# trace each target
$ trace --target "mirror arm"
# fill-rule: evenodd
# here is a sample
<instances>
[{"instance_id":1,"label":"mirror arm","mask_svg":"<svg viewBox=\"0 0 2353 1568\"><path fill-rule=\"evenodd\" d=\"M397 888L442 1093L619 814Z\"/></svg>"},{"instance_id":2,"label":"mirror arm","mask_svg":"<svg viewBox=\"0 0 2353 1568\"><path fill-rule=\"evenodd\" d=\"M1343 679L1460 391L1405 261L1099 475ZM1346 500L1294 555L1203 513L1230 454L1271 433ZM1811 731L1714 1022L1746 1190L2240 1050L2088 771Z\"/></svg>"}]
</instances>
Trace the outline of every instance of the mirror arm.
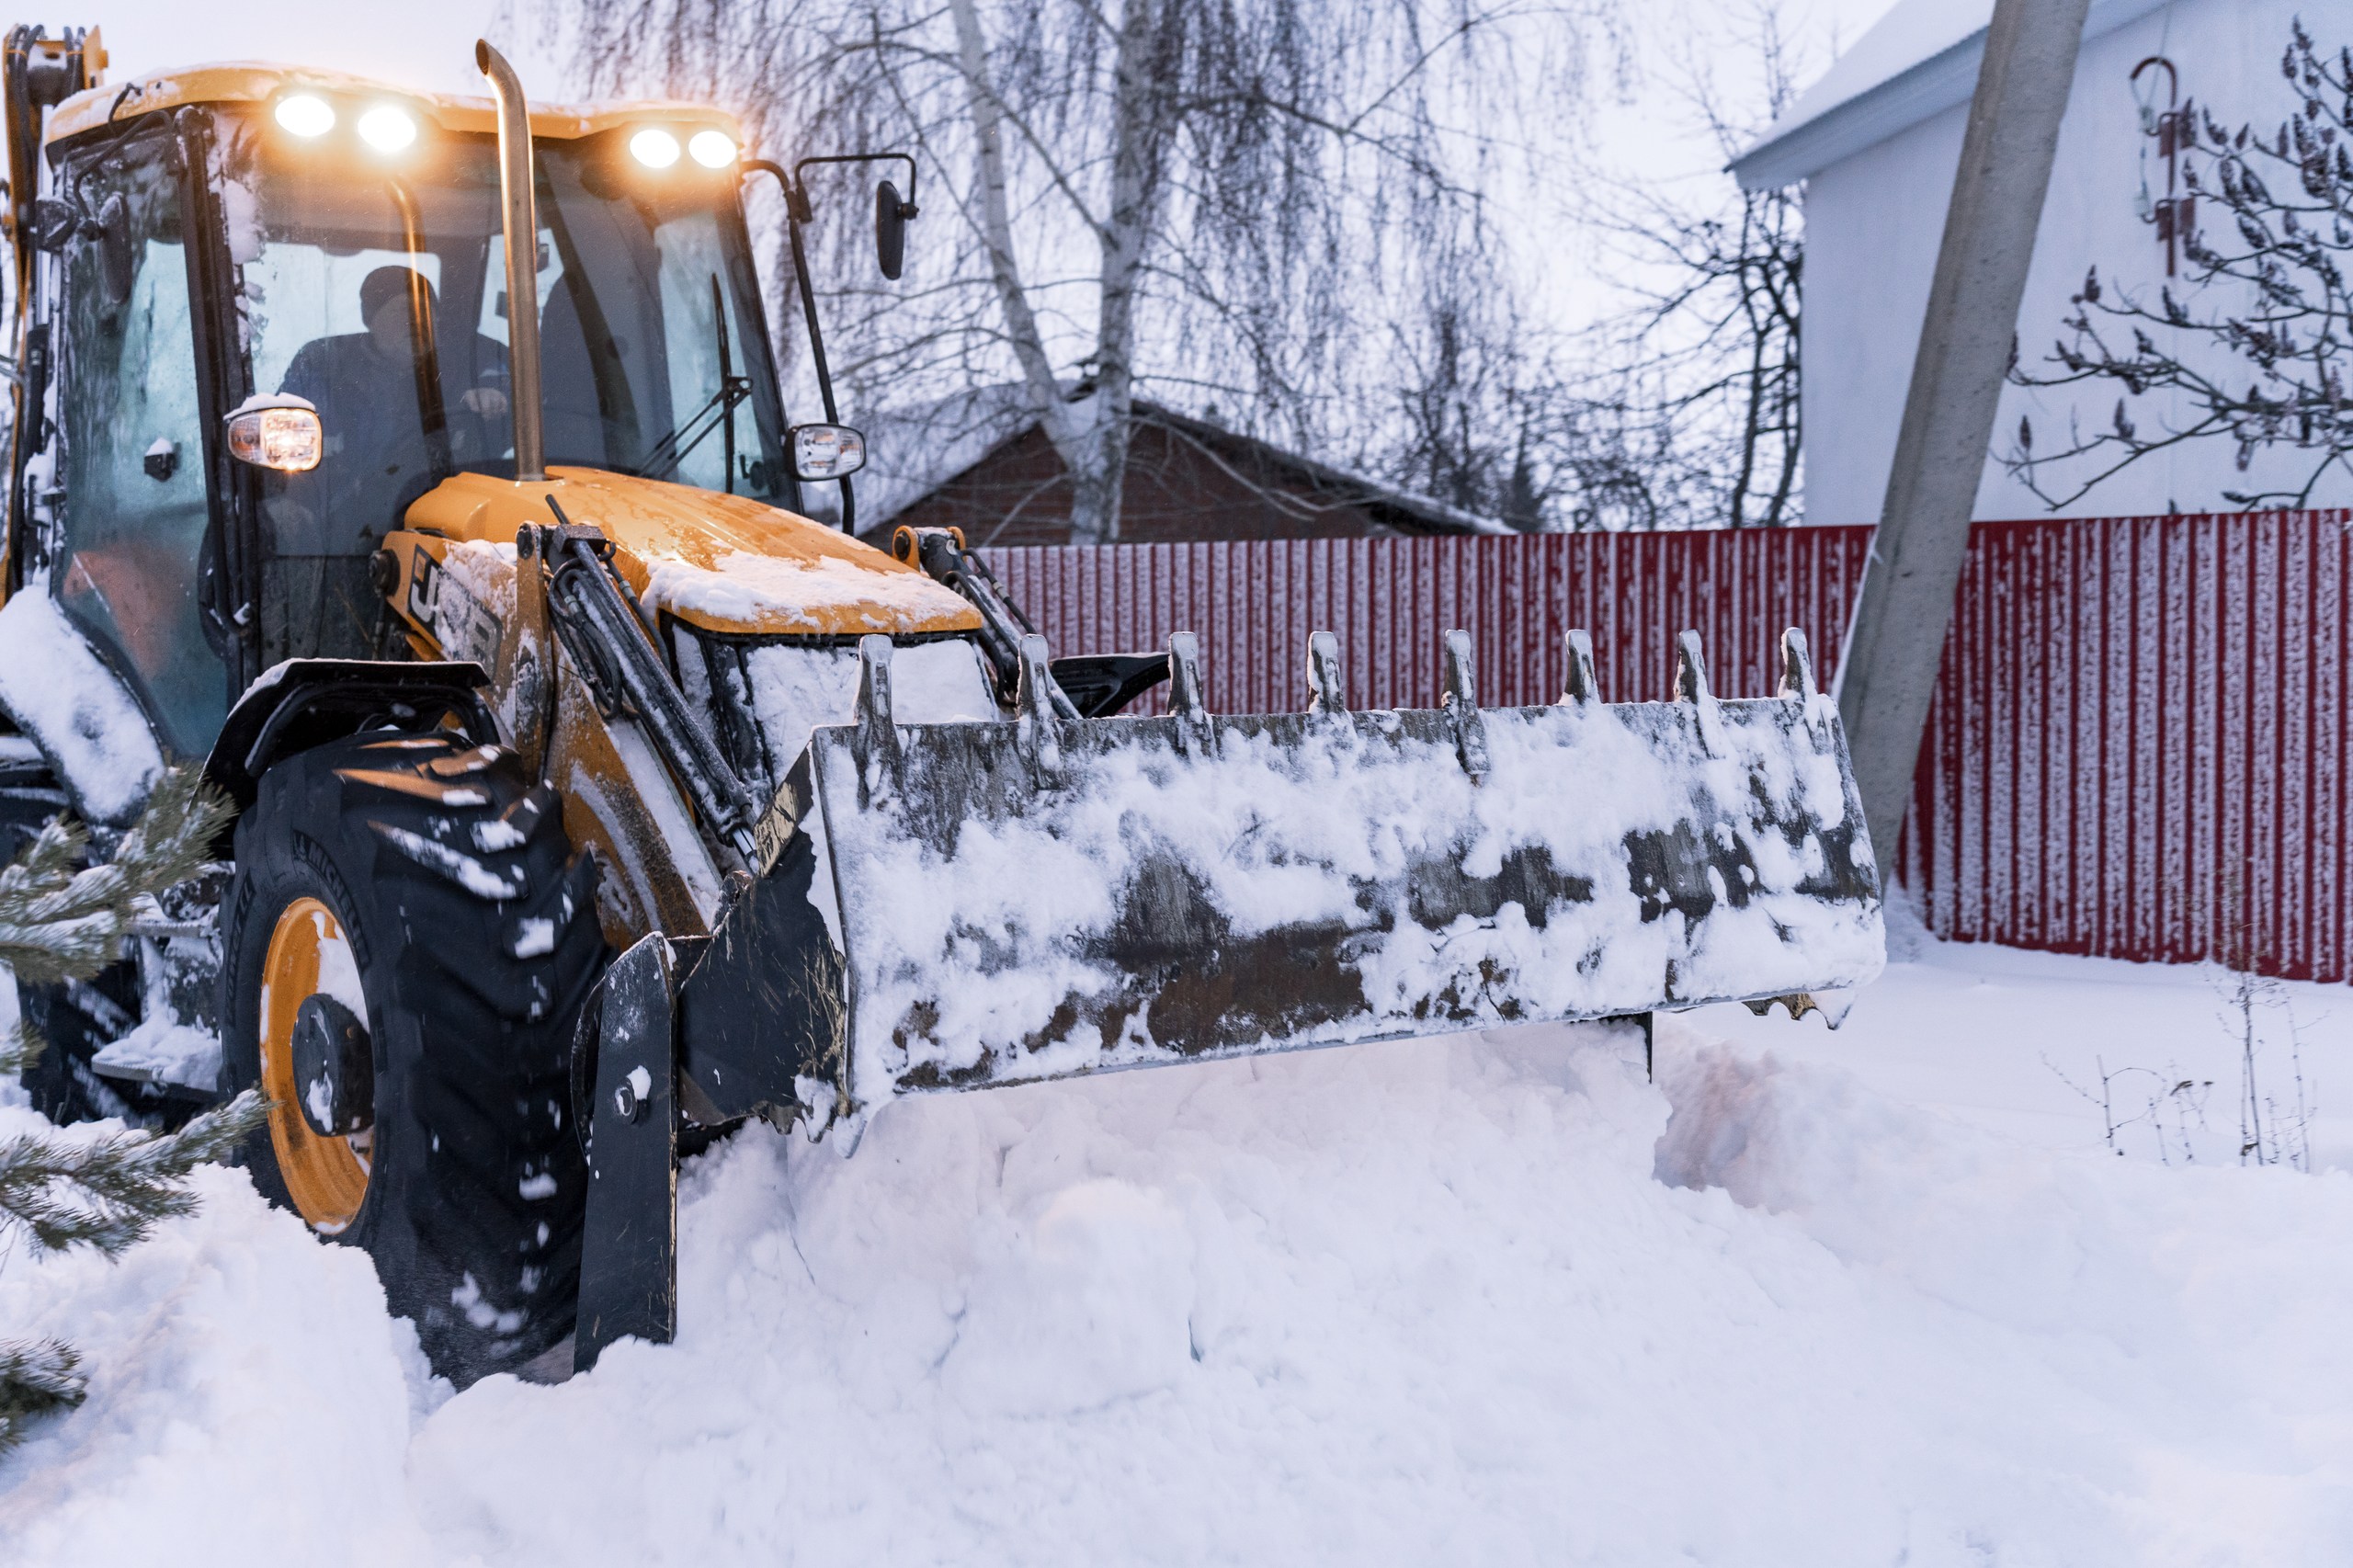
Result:
<instances>
[{"instance_id":1,"label":"mirror arm","mask_svg":"<svg viewBox=\"0 0 2353 1568\"><path fill-rule=\"evenodd\" d=\"M804 187L782 165L767 159L745 159L741 166L746 171L770 174L779 184L786 202L790 246L797 287L803 311L825 419L828 424L839 424L836 402L824 347L810 268L807 260L801 225L813 215ZM855 505L851 481L847 475L838 481L843 508L842 527L844 532L854 532Z\"/></svg>"}]
</instances>

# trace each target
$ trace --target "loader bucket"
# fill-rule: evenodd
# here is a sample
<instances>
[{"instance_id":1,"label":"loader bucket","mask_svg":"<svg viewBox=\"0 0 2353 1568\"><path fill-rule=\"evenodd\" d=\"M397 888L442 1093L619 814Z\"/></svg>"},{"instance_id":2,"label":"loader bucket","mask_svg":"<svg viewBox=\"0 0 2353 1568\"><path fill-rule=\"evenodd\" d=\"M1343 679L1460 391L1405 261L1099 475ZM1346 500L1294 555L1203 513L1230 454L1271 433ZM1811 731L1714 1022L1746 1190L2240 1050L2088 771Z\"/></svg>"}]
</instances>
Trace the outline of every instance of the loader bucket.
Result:
<instances>
[{"instance_id":1,"label":"loader bucket","mask_svg":"<svg viewBox=\"0 0 2353 1568\"><path fill-rule=\"evenodd\" d=\"M1884 961L1877 878L1834 702L1815 691L1801 632L1790 631L1779 698L1720 701L1708 693L1697 634L1684 634L1677 701L1627 705L1598 700L1585 636L1573 632L1570 691L1552 706L1479 709L1465 635L1448 634L1448 700L1438 710L1348 710L1331 636L1313 638L1305 712L1223 716L1205 712L1192 638L1172 638L1171 713L1162 718L1056 719L1041 638L1027 640L1017 721L914 726L891 722L888 640L867 638L856 723L817 730L765 831L770 869L727 916L682 995L681 1064L725 1110L785 1093L818 1119L871 1109L894 1096L1509 1023L1597 1018L1733 999L1792 998L1869 981Z\"/></svg>"}]
</instances>

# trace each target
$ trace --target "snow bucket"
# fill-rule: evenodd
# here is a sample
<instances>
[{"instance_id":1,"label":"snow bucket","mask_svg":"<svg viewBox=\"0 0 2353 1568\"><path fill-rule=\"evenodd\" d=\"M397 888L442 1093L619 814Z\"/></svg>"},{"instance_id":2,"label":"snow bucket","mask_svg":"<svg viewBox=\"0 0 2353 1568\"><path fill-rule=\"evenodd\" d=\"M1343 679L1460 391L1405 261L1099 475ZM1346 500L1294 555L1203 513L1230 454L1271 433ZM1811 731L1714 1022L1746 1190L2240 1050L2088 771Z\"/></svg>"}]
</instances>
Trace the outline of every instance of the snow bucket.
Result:
<instances>
[{"instance_id":1,"label":"snow bucket","mask_svg":"<svg viewBox=\"0 0 2353 1568\"><path fill-rule=\"evenodd\" d=\"M1350 712L1328 633L1311 640L1309 708L1300 714L1218 716L1204 711L1191 637L1172 638L1172 712L1161 718L1057 719L1040 638L1025 644L1022 705L1016 722L901 726L891 720L889 641L866 638L855 723L818 729L761 833L767 872L730 912L680 987L678 1051L688 1114L796 1106L821 1126L897 1096L1501 1024L1605 1017L1729 1000L1783 998L1866 983L1884 961L1877 878L1834 703L1815 689L1801 632L1788 632L1781 696L1722 701L1708 692L1697 634L1683 635L1677 701L1618 705L1598 700L1584 634L1573 633L1570 691L1551 706L1477 708L1465 635L1448 634L1448 699L1439 709Z\"/></svg>"}]
</instances>

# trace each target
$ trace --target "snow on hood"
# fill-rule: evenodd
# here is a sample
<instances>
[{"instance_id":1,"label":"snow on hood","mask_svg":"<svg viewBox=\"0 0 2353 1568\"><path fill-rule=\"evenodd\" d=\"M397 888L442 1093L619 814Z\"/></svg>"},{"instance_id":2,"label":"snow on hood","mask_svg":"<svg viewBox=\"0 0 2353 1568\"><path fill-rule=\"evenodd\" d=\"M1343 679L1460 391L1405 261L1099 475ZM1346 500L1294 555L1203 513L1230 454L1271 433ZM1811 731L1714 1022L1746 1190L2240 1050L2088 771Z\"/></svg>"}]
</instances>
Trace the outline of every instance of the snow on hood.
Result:
<instances>
[{"instance_id":1,"label":"snow on hood","mask_svg":"<svg viewBox=\"0 0 2353 1568\"><path fill-rule=\"evenodd\" d=\"M830 556L799 560L737 551L722 554L709 568L681 560L655 558L645 562L649 581L642 597L650 611L665 610L695 622L730 624L760 623L764 630L834 633L850 631L892 633L917 625L968 619L971 608L959 595L916 573L881 572L858 562Z\"/></svg>"}]
</instances>

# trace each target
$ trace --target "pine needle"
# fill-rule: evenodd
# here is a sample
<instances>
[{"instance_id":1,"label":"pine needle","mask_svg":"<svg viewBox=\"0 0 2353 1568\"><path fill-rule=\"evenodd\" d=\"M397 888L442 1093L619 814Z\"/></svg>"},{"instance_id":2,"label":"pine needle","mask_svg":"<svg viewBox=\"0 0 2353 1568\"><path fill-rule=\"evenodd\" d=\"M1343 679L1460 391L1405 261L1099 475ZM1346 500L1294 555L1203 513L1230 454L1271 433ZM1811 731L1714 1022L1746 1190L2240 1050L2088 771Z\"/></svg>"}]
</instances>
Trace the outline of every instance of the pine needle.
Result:
<instances>
[{"instance_id":1,"label":"pine needle","mask_svg":"<svg viewBox=\"0 0 2353 1568\"><path fill-rule=\"evenodd\" d=\"M199 1200L181 1185L195 1166L222 1160L262 1121L267 1108L250 1089L229 1103L206 1111L172 1134L121 1132L74 1143L49 1134L27 1134L0 1144L0 1220L27 1229L38 1247L51 1252L85 1244L111 1258L148 1237L160 1221L193 1213Z\"/></svg>"},{"instance_id":2,"label":"pine needle","mask_svg":"<svg viewBox=\"0 0 2353 1568\"><path fill-rule=\"evenodd\" d=\"M0 1077L23 1074L33 1065L45 1048L45 1041L32 1025L19 1017L11 1032L0 1033Z\"/></svg>"},{"instance_id":3,"label":"pine needle","mask_svg":"<svg viewBox=\"0 0 2353 1568\"><path fill-rule=\"evenodd\" d=\"M121 837L110 860L77 869L89 846L83 825L62 817L51 821L9 867L0 870L0 958L25 983L40 984L90 978L119 958L137 899L157 895L197 873L210 858L213 843L227 818L230 805L192 767L170 771L154 788L139 823Z\"/></svg>"},{"instance_id":4,"label":"pine needle","mask_svg":"<svg viewBox=\"0 0 2353 1568\"><path fill-rule=\"evenodd\" d=\"M56 1340L0 1342L0 1455L22 1442L28 1424L38 1416L80 1404L86 1393L86 1379L79 1370L79 1355L69 1346Z\"/></svg>"}]
</instances>

